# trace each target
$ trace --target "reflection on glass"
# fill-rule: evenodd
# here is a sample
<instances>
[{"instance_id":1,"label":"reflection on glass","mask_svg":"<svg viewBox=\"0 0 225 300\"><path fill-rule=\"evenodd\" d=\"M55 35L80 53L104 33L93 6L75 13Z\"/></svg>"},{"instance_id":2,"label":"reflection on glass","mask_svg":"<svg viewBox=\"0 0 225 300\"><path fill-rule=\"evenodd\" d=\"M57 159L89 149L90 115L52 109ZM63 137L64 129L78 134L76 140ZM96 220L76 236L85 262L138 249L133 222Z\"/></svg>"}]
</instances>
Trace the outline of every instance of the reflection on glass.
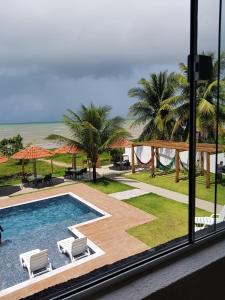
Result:
<instances>
[{"instance_id":1,"label":"reflection on glass","mask_svg":"<svg viewBox=\"0 0 225 300\"><path fill-rule=\"evenodd\" d=\"M189 52L189 14L190 0L176 1L120 0L108 1L100 0L71 1L66 5L61 1L47 9L44 0L34 0L31 4L27 2L13 9L6 3L0 29L3 33L0 55L0 72L3 103L0 110L0 155L5 156L0 161L0 196L14 196L15 209L0 211L0 222L3 229L0 256L1 279L0 291L29 278L28 270L22 267L20 258L36 254L45 249L45 261L49 258L54 270L49 270L48 276L61 271L60 267L74 268L68 249L74 248L74 237L81 237L73 225L86 221L94 221L85 225L87 240L83 238L79 263L75 266L76 276L84 274L82 262L86 259L86 274L96 268L126 259L142 251L147 255L187 240L188 226L188 180L189 157L187 141L189 134L189 96L187 76L187 56ZM93 212L60 198L55 204L45 199L38 205L38 199L69 192L85 195L85 201L111 214L97 223ZM22 201L26 202L32 199L37 203L26 207L16 205ZM31 224L29 234L26 229L27 223ZM91 256L81 258L82 252ZM60 277L59 282L65 280L66 275ZM171 22L165 22L169 15ZM83 183L78 185L74 181Z\"/></svg>"},{"instance_id":2,"label":"reflection on glass","mask_svg":"<svg viewBox=\"0 0 225 300\"><path fill-rule=\"evenodd\" d=\"M225 156L224 152L225 148L225 113L224 115L225 107L225 36L224 38L225 30L225 8L223 4L221 15L221 37L220 35L221 41L221 46L220 53L221 51L220 64L220 78L219 87L218 110L218 114L217 118L218 126L218 144L217 167L217 210L218 214L217 223L217 228L220 228L224 226L224 222L225 216L224 211L225 199L224 194L225 196Z\"/></svg>"},{"instance_id":3,"label":"reflection on glass","mask_svg":"<svg viewBox=\"0 0 225 300\"><path fill-rule=\"evenodd\" d=\"M196 229L196 233L204 229L201 233L203 234L214 229L216 206L215 198L216 196L215 189L217 188L216 181L216 152L217 148L216 144L217 138L217 126L221 131L223 124L217 120L217 112L218 60L218 34L219 0L215 1L203 1L199 0L199 18L198 23L199 27L198 46L198 53L210 56L212 57L212 63L213 67L212 72L212 76L210 80L203 82L197 82L196 91L196 108L197 112L196 117L196 127L197 131L196 136L197 144L196 171L196 197L206 202L202 202L202 211L198 211L200 202L196 201L196 217L195 221ZM217 201L221 201L220 196L219 196ZM219 152L224 151L218 148Z\"/></svg>"}]
</instances>

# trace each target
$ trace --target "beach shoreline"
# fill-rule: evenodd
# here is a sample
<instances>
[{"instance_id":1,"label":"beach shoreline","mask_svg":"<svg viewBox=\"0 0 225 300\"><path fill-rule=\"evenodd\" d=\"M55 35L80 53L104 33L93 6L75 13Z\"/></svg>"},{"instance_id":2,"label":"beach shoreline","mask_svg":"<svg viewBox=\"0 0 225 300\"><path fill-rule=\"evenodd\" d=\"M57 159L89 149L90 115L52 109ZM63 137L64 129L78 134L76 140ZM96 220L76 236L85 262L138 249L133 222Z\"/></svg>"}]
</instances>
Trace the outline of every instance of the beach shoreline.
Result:
<instances>
[{"instance_id":1,"label":"beach shoreline","mask_svg":"<svg viewBox=\"0 0 225 300\"><path fill-rule=\"evenodd\" d=\"M49 149L58 147L59 143L46 140L46 137L51 134L57 134L69 137L70 135L68 130L66 126L63 122L47 122L43 123L30 123L8 124L0 124L0 140L6 138L10 138L19 134L22 136L24 146L31 144L38 145ZM130 128L133 120L127 119L124 126L126 130L130 132L133 138L137 138L140 134L141 130L141 127Z\"/></svg>"}]
</instances>

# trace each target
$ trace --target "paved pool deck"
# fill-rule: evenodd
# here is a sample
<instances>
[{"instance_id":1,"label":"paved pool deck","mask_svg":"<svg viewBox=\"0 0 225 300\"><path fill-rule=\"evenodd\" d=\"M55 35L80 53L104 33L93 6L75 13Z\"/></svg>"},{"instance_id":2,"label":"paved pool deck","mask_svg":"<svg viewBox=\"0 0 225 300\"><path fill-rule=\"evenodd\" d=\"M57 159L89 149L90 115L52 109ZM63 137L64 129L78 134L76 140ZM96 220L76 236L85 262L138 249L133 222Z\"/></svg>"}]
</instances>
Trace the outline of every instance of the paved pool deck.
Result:
<instances>
[{"instance_id":1,"label":"paved pool deck","mask_svg":"<svg viewBox=\"0 0 225 300\"><path fill-rule=\"evenodd\" d=\"M4 289L0 294L0 300L12 300L19 299L26 297L56 284L65 282L69 280L80 276L105 265L110 264L125 258L142 252L150 248L147 245L130 235L126 232L129 228L152 221L155 217L114 198L104 194L87 186L87 185L80 183L40 191L13 197L0 199L0 207L10 206L39 199L69 192L71 192L85 199L111 215L112 216L89 224L79 226L78 230L105 252L105 254L78 266L71 266L71 268L46 278L39 277L39 281L33 282L26 286L18 288L14 291L10 291L10 293L4 294Z\"/></svg>"}]
</instances>

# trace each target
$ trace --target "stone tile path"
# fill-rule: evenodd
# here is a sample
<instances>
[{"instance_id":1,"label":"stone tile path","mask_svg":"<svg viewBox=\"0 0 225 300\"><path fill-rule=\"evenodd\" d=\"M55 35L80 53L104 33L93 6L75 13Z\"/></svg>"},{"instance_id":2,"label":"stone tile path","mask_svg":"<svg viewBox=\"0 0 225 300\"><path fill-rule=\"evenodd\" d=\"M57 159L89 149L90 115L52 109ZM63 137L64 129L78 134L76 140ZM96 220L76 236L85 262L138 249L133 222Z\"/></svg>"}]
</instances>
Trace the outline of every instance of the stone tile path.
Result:
<instances>
[{"instance_id":1,"label":"stone tile path","mask_svg":"<svg viewBox=\"0 0 225 300\"><path fill-rule=\"evenodd\" d=\"M129 191L111 194L111 196L117 199L121 200L136 197L138 193L137 194L137 189L140 189L140 194L154 193L161 196L168 198L172 200L187 204L188 204L188 196L183 194L172 191L159 187L148 184L131 179L120 176L115 176L111 177L111 178L124 184L125 184L129 185L135 188L134 190L129 190ZM196 207L213 213L214 211L214 203L204 200L196 198ZM222 208L222 206L221 205L217 205L217 209L219 212Z\"/></svg>"},{"instance_id":2,"label":"stone tile path","mask_svg":"<svg viewBox=\"0 0 225 300\"><path fill-rule=\"evenodd\" d=\"M124 200L129 199L135 197L141 196L150 193L147 191L145 191L141 189L134 189L125 191L121 192L117 192L109 195L119 200Z\"/></svg>"}]
</instances>

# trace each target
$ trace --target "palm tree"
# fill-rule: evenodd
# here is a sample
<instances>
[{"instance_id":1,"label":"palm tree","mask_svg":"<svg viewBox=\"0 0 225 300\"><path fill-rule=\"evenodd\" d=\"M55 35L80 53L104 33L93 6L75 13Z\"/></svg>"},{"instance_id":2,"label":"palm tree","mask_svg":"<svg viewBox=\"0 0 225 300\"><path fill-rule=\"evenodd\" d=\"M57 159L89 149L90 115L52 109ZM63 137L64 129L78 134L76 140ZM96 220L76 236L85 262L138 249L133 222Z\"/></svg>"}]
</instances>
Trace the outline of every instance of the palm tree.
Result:
<instances>
[{"instance_id":1,"label":"palm tree","mask_svg":"<svg viewBox=\"0 0 225 300\"><path fill-rule=\"evenodd\" d=\"M130 106L130 115L136 119L131 125L134 126L144 125L143 130L139 138L141 140L145 140L153 138L164 139L170 138L171 133L174 126L175 122L170 111L164 106L164 109L160 109L165 100L169 98L174 97L176 92L177 86L177 81L175 72L168 75L167 70L158 74L151 74L149 80L142 78L138 83L140 87L133 88L129 90L128 95L129 97L136 98L137 102Z\"/></svg>"},{"instance_id":2,"label":"palm tree","mask_svg":"<svg viewBox=\"0 0 225 300\"><path fill-rule=\"evenodd\" d=\"M196 89L196 127L198 134L198 142L206 142L215 141L216 131L216 125L217 121L216 117L217 107L217 83L218 61L214 59L212 54L210 54L213 59L213 71L211 80L204 82L198 82ZM183 141L187 141L189 130L189 84L187 78L187 67L184 63L180 63L179 67L180 67L181 74L177 76L179 87L179 94L164 101L161 106L159 113L167 109L172 114L172 120L176 119L176 121L172 133L172 138L176 135L178 131L182 132ZM224 134L225 114L225 52L223 52L221 56L221 71L220 92L219 115L218 125L219 134Z\"/></svg>"},{"instance_id":3,"label":"palm tree","mask_svg":"<svg viewBox=\"0 0 225 300\"><path fill-rule=\"evenodd\" d=\"M71 138L66 137L58 135L51 135L47 137L47 139L56 140L62 141L70 145L74 145L85 152L90 159L92 163L93 173L93 181L96 182L97 175L96 172L96 166L99 154L106 149L108 145L118 138L130 136L122 127L123 119L120 117L108 118L111 110L111 106L96 106L93 104L86 106L81 104L81 110L77 113L69 109L67 115L64 115L64 121L66 125L70 130Z\"/></svg>"}]
</instances>

